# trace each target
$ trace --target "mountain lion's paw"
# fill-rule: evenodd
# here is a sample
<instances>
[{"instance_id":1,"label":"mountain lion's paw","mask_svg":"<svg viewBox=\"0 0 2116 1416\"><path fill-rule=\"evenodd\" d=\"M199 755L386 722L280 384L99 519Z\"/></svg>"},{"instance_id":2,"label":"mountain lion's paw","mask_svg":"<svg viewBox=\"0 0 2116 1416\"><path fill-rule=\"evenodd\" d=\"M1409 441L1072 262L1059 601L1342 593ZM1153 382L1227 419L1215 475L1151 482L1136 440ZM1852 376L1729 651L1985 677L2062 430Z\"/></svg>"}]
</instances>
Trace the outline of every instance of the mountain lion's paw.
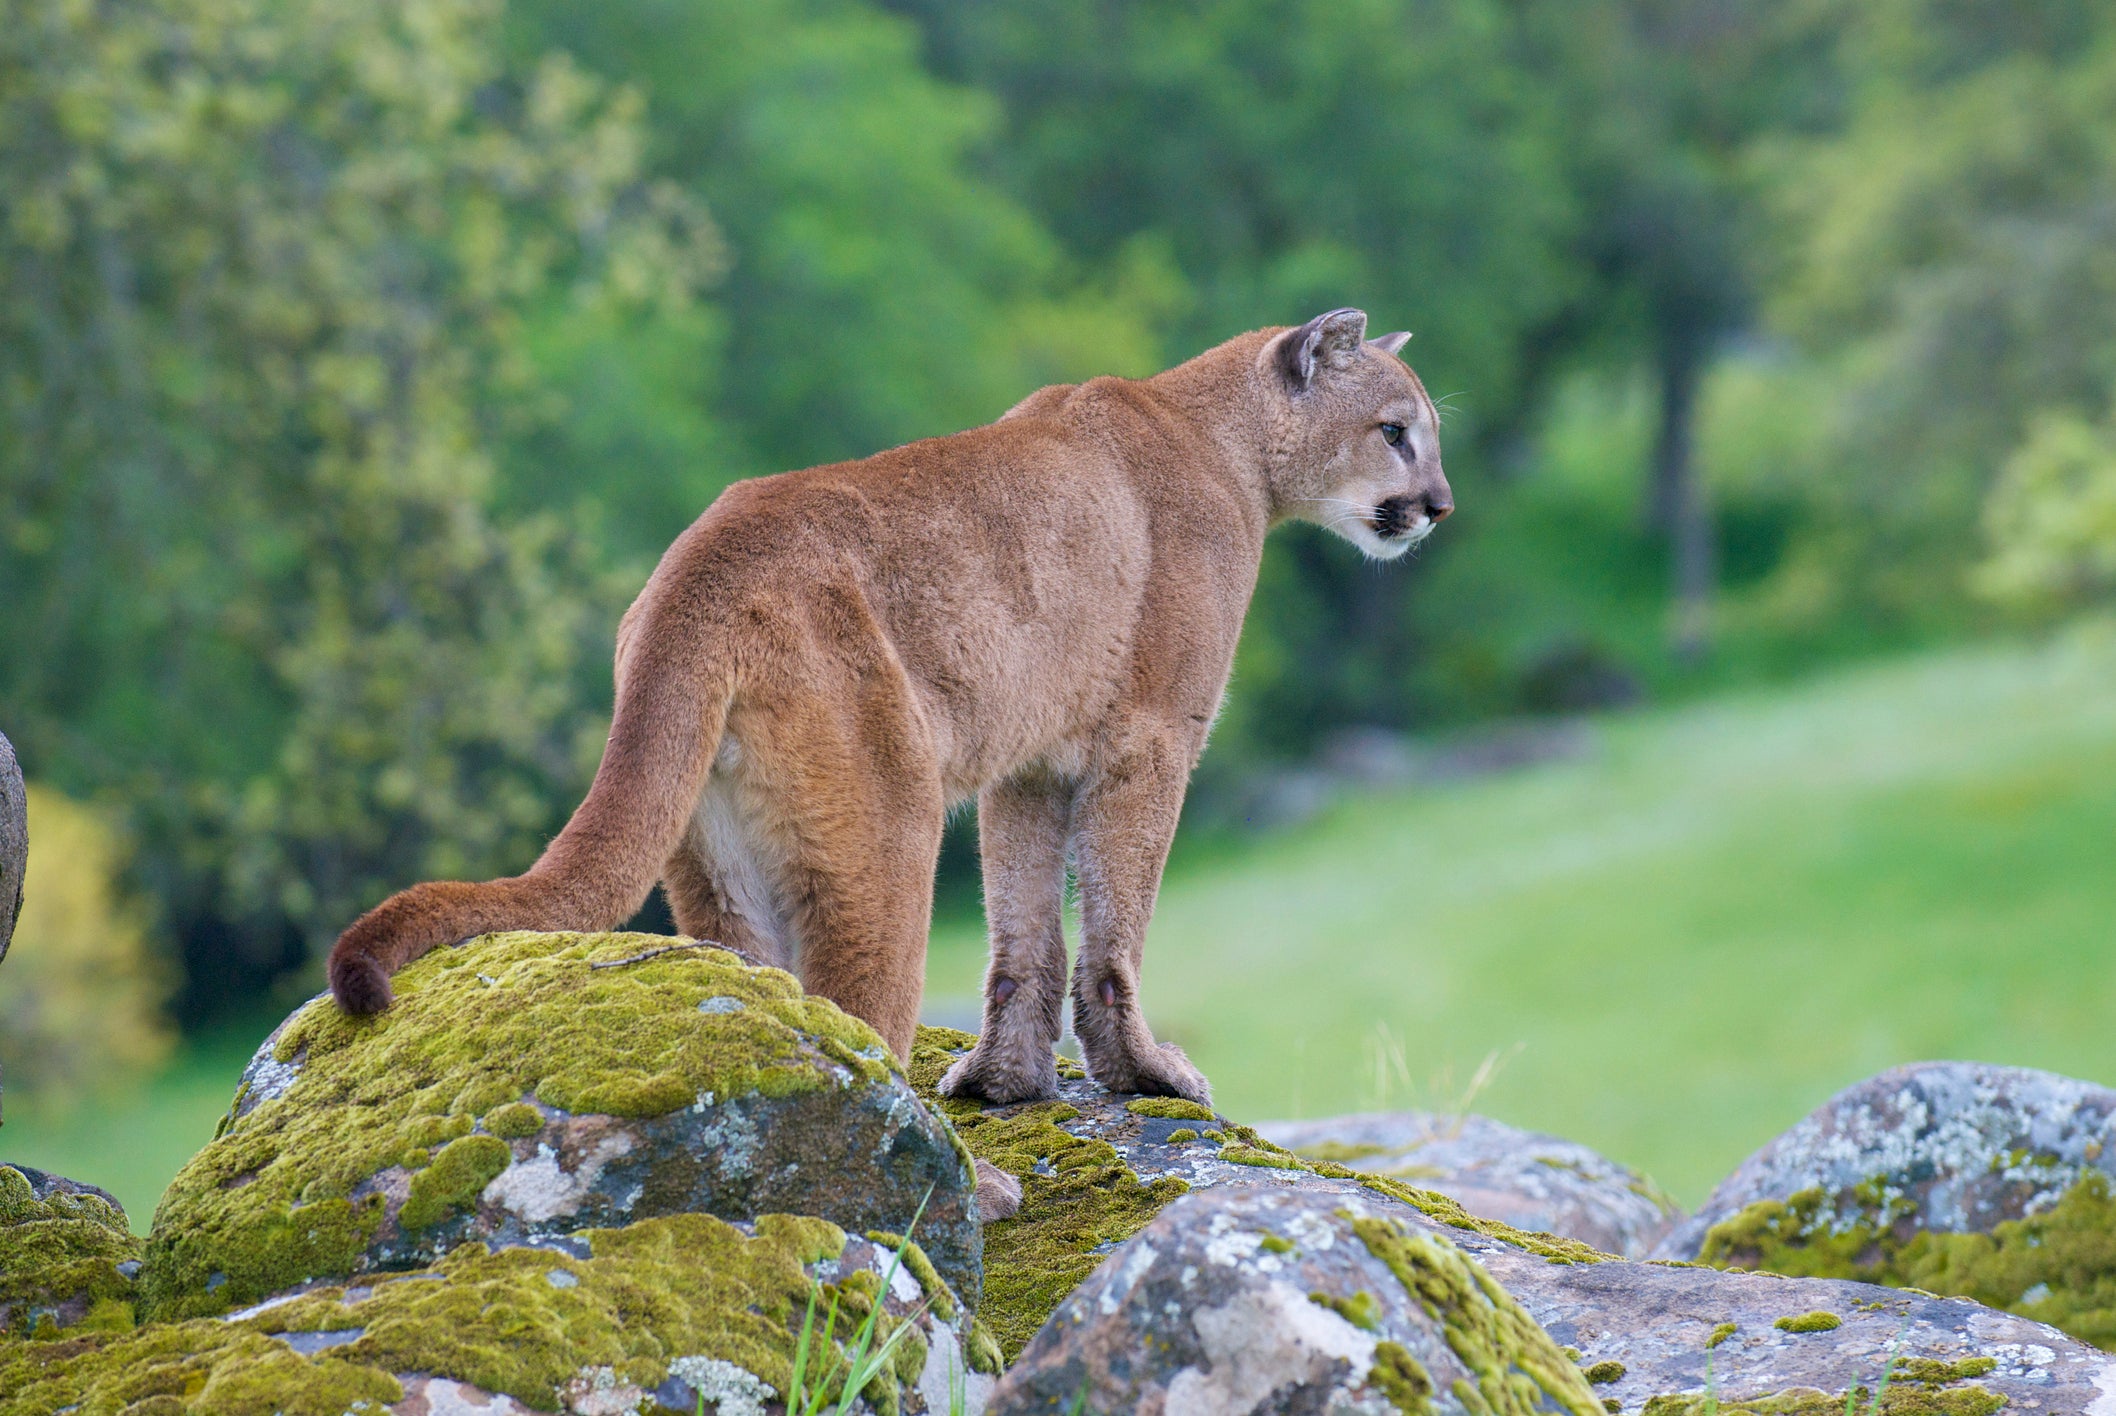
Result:
<instances>
[{"instance_id":1,"label":"mountain lion's paw","mask_svg":"<svg viewBox=\"0 0 2116 1416\"><path fill-rule=\"evenodd\" d=\"M1058 1094L1055 1064L1046 1052L1040 1068L1031 1063L1010 1062L980 1045L956 1063L941 1078L936 1089L942 1097L1002 1104L1051 1098Z\"/></svg>"},{"instance_id":2,"label":"mountain lion's paw","mask_svg":"<svg viewBox=\"0 0 2116 1416\"><path fill-rule=\"evenodd\" d=\"M975 1162L977 1212L981 1224L1010 1218L1020 1210L1023 1189L1019 1180L985 1160L978 1158Z\"/></svg>"},{"instance_id":3,"label":"mountain lion's paw","mask_svg":"<svg viewBox=\"0 0 2116 1416\"><path fill-rule=\"evenodd\" d=\"M1174 1043L1160 1043L1144 1053L1119 1058L1112 1064L1100 1063L1091 1055L1088 1061L1089 1071L1096 1081L1112 1092L1180 1097L1207 1107L1211 1105L1211 1085L1188 1060L1182 1049Z\"/></svg>"}]
</instances>

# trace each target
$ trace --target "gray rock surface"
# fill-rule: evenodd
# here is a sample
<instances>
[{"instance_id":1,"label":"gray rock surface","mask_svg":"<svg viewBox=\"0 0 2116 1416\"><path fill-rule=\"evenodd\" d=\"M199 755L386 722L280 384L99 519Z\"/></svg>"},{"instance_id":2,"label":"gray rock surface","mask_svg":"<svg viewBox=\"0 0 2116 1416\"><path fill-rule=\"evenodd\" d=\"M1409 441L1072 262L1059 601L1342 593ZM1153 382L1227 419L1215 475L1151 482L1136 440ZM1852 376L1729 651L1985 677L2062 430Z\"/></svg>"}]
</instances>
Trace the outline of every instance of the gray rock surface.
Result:
<instances>
[{"instance_id":1,"label":"gray rock surface","mask_svg":"<svg viewBox=\"0 0 2116 1416\"><path fill-rule=\"evenodd\" d=\"M1001 1382L989 1409L996 1415L1064 1410L1084 1392L1086 1409L1098 1412L1236 1413L1428 1411L1443 1416L1490 1410L1599 1416L1603 1409L1572 1361L1471 1259L1419 1217L1380 1215L1402 1209L1387 1199L1291 1187L1234 1186L1188 1195L1168 1207L1069 1296Z\"/></svg>"},{"instance_id":2,"label":"gray rock surface","mask_svg":"<svg viewBox=\"0 0 2116 1416\"><path fill-rule=\"evenodd\" d=\"M1308 1157L1337 1162L1353 1170L1396 1177L1416 1186L1449 1194L1472 1212L1525 1230L1565 1236L1622 1257L1643 1258L1682 1215L1672 1201L1646 1178L1587 1147L1476 1115L1445 1116L1418 1110L1351 1114L1316 1120L1260 1122L1255 1129L1268 1140Z\"/></svg>"},{"instance_id":3,"label":"gray rock surface","mask_svg":"<svg viewBox=\"0 0 2116 1416\"><path fill-rule=\"evenodd\" d=\"M1564 1268L1472 1238L1461 1241L1558 1342L1579 1351L1581 1364L1601 1397L1623 1412L1667 1416L1704 1416L1707 1391L1718 1396L1722 1416L1738 1416L1740 1400L1819 1392L1824 1416L1842 1412L1848 1392L1876 1386L1894 1357L1893 1385L1949 1394L1950 1405L1925 1407L1939 1416L1996 1411L2116 1416L2116 1359L2053 1328L1971 1302L1852 1282L1625 1262ZM1804 1331L1778 1327L1819 1313L1832 1317ZM1712 1347L1713 1338L1729 1323L1734 1326Z\"/></svg>"},{"instance_id":4,"label":"gray rock surface","mask_svg":"<svg viewBox=\"0 0 2116 1416\"><path fill-rule=\"evenodd\" d=\"M11 745L4 734L0 734L0 960L5 960L22 904L23 884L27 860L27 832L26 799L23 776Z\"/></svg>"},{"instance_id":5,"label":"gray rock surface","mask_svg":"<svg viewBox=\"0 0 2116 1416\"><path fill-rule=\"evenodd\" d=\"M0 1166L15 1170L23 1176L28 1185L31 1198L38 1202L46 1202L57 1196L87 1197L102 1203L119 1224L127 1223L122 1204L108 1191L98 1186L18 1163L0 1161Z\"/></svg>"},{"instance_id":6,"label":"gray rock surface","mask_svg":"<svg viewBox=\"0 0 2116 1416\"><path fill-rule=\"evenodd\" d=\"M2116 1091L2051 1073L1967 1062L1928 1062L1892 1069L1840 1093L1741 1164L1690 1218L1669 1233L1655 1249L1657 1258L1697 1259L1710 1230L1760 1201L1784 1201L1809 1190L1822 1192L1818 1222L1825 1227L1851 1220L1905 1221L1920 1230L1977 1234L2051 1207L2089 1173L2116 1179Z\"/></svg>"}]
</instances>

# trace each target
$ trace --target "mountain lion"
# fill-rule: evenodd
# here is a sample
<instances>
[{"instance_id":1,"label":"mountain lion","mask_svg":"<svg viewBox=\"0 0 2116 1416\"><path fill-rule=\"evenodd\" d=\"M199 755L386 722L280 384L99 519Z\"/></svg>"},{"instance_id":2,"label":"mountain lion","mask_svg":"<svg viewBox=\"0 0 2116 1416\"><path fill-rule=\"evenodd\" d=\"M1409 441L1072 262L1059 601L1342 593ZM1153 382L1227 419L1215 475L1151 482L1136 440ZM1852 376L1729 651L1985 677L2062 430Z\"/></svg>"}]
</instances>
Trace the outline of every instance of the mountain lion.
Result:
<instances>
[{"instance_id":1,"label":"mountain lion","mask_svg":"<svg viewBox=\"0 0 2116 1416\"><path fill-rule=\"evenodd\" d=\"M1452 511L1432 401L1397 355L1409 335L1365 339L1366 315L1340 308L1296 328L1252 331L1143 381L1107 377L1039 390L993 424L842 463L732 485L669 549L617 631L615 713L606 751L585 802L526 874L488 882L416 884L356 920L331 950L329 980L342 1007L365 1015L390 1005L389 974L432 947L499 929L604 930L625 921L661 881L681 931L799 971L807 988L871 1023L899 1057L908 1057L919 1012L936 859L949 806L977 797L991 951L981 1040L942 1080L946 1094L1005 1102L1052 1095L1067 971L1061 909L1069 859L1079 882L1082 941L1072 977L1073 1018L1091 1076L1112 1090L1209 1099L1209 1085L1176 1046L1153 1040L1137 997L1145 934L1188 779L1219 707L1268 529L1286 519L1318 522L1378 560L1402 556Z\"/></svg>"}]
</instances>

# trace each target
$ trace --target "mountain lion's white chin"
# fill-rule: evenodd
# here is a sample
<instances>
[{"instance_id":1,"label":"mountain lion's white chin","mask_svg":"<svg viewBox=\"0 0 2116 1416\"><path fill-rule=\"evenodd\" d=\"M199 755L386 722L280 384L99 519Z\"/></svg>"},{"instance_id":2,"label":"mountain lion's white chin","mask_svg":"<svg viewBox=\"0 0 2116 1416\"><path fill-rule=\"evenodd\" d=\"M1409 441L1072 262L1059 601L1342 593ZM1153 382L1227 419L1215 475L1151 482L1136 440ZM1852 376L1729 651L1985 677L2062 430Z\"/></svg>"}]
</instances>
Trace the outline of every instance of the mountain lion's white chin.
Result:
<instances>
[{"instance_id":1,"label":"mountain lion's white chin","mask_svg":"<svg viewBox=\"0 0 2116 1416\"><path fill-rule=\"evenodd\" d=\"M1384 537L1363 522L1352 522L1330 528L1371 559L1377 561L1391 561L1404 555L1423 538L1424 531L1412 531L1392 537Z\"/></svg>"}]
</instances>

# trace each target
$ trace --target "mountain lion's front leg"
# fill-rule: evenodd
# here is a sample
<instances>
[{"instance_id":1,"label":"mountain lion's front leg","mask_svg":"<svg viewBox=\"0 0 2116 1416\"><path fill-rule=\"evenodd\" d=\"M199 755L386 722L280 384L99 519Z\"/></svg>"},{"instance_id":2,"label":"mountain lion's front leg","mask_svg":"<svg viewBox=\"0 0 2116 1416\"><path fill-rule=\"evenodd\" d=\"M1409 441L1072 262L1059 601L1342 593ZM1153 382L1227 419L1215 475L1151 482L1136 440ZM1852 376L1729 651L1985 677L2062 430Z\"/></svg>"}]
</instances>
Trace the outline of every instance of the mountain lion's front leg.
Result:
<instances>
[{"instance_id":1,"label":"mountain lion's front leg","mask_svg":"<svg viewBox=\"0 0 2116 1416\"><path fill-rule=\"evenodd\" d=\"M1138 986L1145 938L1196 747L1179 729L1132 734L1119 751L1105 758L1082 787L1075 808L1075 858L1080 887L1083 938L1073 979L1073 1024L1092 1077L1113 1091L1179 1096L1209 1104L1210 1086L1175 1044L1155 1042L1138 1003Z\"/></svg>"},{"instance_id":2,"label":"mountain lion's front leg","mask_svg":"<svg viewBox=\"0 0 2116 1416\"><path fill-rule=\"evenodd\" d=\"M974 1050L945 1073L938 1087L943 1095L1007 1103L1057 1095L1053 1048L1059 1039L1066 982L1066 960L1062 916L1072 784L1034 770L988 787L979 797L980 846L990 941L982 1030Z\"/></svg>"}]
</instances>

